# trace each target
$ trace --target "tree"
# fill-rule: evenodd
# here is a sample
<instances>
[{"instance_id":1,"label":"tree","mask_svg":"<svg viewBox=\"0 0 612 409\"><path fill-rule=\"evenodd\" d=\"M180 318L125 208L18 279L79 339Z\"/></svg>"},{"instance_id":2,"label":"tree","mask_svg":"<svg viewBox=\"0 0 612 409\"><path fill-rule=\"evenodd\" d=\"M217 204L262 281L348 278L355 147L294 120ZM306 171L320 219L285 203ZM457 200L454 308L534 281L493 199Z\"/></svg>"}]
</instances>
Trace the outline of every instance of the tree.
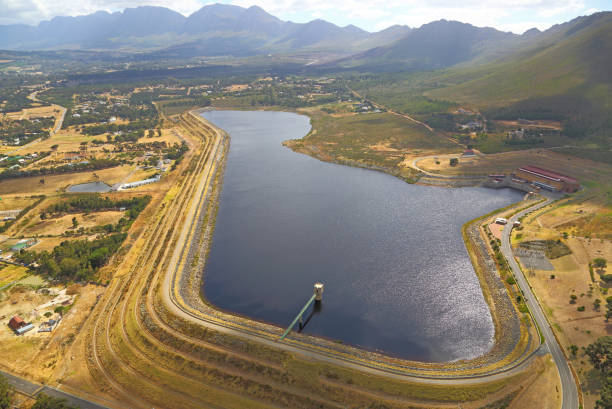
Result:
<instances>
[{"instance_id":1,"label":"tree","mask_svg":"<svg viewBox=\"0 0 612 409\"><path fill-rule=\"evenodd\" d=\"M30 409L78 409L72 405L68 405L64 399L54 398L41 393L37 397L35 404Z\"/></svg>"},{"instance_id":2,"label":"tree","mask_svg":"<svg viewBox=\"0 0 612 409\"><path fill-rule=\"evenodd\" d=\"M600 394L600 399L597 399L595 409L608 409L612 408L612 383L606 379L602 387Z\"/></svg>"},{"instance_id":3,"label":"tree","mask_svg":"<svg viewBox=\"0 0 612 409\"><path fill-rule=\"evenodd\" d=\"M588 345L585 350L585 353L589 358L595 369L599 370L602 377L602 388L600 392L600 398L596 403L596 409L608 409L612 408L612 377L609 376L612 368L612 336L606 336L598 339L592 344Z\"/></svg>"},{"instance_id":4,"label":"tree","mask_svg":"<svg viewBox=\"0 0 612 409\"><path fill-rule=\"evenodd\" d=\"M74 218L73 216L72 221L73 228L76 228L78 226L78 222L75 216Z\"/></svg>"},{"instance_id":5,"label":"tree","mask_svg":"<svg viewBox=\"0 0 612 409\"><path fill-rule=\"evenodd\" d=\"M608 371L612 368L612 336L605 336L600 338L599 338L593 343L587 346L585 353L589 358L595 369L599 370L603 375L607 375Z\"/></svg>"},{"instance_id":6,"label":"tree","mask_svg":"<svg viewBox=\"0 0 612 409\"><path fill-rule=\"evenodd\" d=\"M450 166L457 166L459 161L458 162L458 158L451 158L449 162Z\"/></svg>"},{"instance_id":7,"label":"tree","mask_svg":"<svg viewBox=\"0 0 612 409\"><path fill-rule=\"evenodd\" d=\"M59 265L62 275L72 276L76 274L80 269L80 263L78 259L71 257L66 257L60 261Z\"/></svg>"},{"instance_id":8,"label":"tree","mask_svg":"<svg viewBox=\"0 0 612 409\"><path fill-rule=\"evenodd\" d=\"M578 349L578 346L574 344L571 344L569 347L569 349L573 357L576 357Z\"/></svg>"},{"instance_id":9,"label":"tree","mask_svg":"<svg viewBox=\"0 0 612 409\"><path fill-rule=\"evenodd\" d=\"M597 311L601 310L600 309L601 304L601 300L599 299L595 299L593 303L594 309Z\"/></svg>"},{"instance_id":10,"label":"tree","mask_svg":"<svg viewBox=\"0 0 612 409\"><path fill-rule=\"evenodd\" d=\"M12 387L3 376L0 375L0 409L6 409L10 408L12 404L14 391Z\"/></svg>"},{"instance_id":11,"label":"tree","mask_svg":"<svg viewBox=\"0 0 612 409\"><path fill-rule=\"evenodd\" d=\"M595 258L593 261L593 266L601 270L607 267L607 263L606 259L602 258Z\"/></svg>"}]
</instances>

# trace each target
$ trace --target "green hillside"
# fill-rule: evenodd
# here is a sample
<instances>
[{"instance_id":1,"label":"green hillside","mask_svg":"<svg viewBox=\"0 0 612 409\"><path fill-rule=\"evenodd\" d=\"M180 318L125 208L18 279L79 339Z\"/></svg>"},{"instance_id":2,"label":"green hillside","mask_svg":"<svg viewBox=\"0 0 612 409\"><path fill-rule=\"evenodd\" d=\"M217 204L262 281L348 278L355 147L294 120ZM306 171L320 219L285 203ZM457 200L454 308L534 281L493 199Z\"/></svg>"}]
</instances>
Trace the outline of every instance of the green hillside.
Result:
<instances>
[{"instance_id":1,"label":"green hillside","mask_svg":"<svg viewBox=\"0 0 612 409\"><path fill-rule=\"evenodd\" d=\"M391 108L420 116L423 121L448 114L451 103L474 109L482 113L486 119L539 119L561 121L564 138L559 139L559 145L568 147L561 149L570 153L612 163L612 13L607 12L579 18L534 36L532 40L523 44L519 50L491 63L479 64L475 62L428 73L400 74L389 74L385 76L363 76L351 83L353 87L370 98Z\"/></svg>"},{"instance_id":2,"label":"green hillside","mask_svg":"<svg viewBox=\"0 0 612 409\"><path fill-rule=\"evenodd\" d=\"M564 95L581 96L589 100L603 104L609 108L612 96L609 92L612 79L609 69L612 63L612 13L600 13L575 23L557 37L557 41L544 48L538 43L534 44L533 50L523 51L495 63L475 68L469 68L445 74L446 81L458 84L428 92L429 96L436 98L447 98L481 107L493 105L501 106L526 99ZM463 79L471 77L475 79L465 81Z\"/></svg>"}]
</instances>

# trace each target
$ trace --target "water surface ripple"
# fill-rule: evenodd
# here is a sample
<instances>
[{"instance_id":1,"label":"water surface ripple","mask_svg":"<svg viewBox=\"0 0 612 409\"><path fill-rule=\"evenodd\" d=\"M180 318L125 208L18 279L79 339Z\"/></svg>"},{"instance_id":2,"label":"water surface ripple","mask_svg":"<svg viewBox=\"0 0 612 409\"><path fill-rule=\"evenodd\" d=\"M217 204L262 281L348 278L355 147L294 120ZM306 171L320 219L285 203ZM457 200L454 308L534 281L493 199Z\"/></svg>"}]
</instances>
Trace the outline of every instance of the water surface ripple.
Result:
<instances>
[{"instance_id":1,"label":"water surface ripple","mask_svg":"<svg viewBox=\"0 0 612 409\"><path fill-rule=\"evenodd\" d=\"M461 226L469 220L519 200L522 196L516 191L479 188L449 189L411 185L383 173L321 162L281 146L283 140L303 137L310 129L309 118L295 114L279 112L211 111L202 115L231 134L231 142L214 236L206 269L203 290L208 300L220 308L286 327L312 293L312 284L318 280L326 283L322 310L311 318L304 332L414 360L438 362L477 357L492 347L494 329L490 314L461 237Z\"/></svg>"}]
</instances>

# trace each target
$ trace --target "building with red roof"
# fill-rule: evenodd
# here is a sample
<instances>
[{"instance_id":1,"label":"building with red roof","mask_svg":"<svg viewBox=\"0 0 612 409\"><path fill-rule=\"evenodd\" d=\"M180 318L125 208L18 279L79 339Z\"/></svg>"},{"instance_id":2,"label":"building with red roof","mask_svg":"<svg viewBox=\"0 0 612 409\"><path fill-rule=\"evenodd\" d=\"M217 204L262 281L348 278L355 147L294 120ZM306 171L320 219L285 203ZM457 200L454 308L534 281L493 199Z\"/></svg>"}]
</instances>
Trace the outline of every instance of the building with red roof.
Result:
<instances>
[{"instance_id":1,"label":"building with red roof","mask_svg":"<svg viewBox=\"0 0 612 409\"><path fill-rule=\"evenodd\" d=\"M8 324L10 328L16 331L17 330L23 326L26 325L25 321L20 317L16 315L12 317Z\"/></svg>"},{"instance_id":2,"label":"building with red roof","mask_svg":"<svg viewBox=\"0 0 612 409\"><path fill-rule=\"evenodd\" d=\"M535 166L531 165L519 167L513 175L515 177L529 182L538 187L553 191L561 191L567 193L572 193L576 191L580 188L579 182L575 179L569 176Z\"/></svg>"}]
</instances>

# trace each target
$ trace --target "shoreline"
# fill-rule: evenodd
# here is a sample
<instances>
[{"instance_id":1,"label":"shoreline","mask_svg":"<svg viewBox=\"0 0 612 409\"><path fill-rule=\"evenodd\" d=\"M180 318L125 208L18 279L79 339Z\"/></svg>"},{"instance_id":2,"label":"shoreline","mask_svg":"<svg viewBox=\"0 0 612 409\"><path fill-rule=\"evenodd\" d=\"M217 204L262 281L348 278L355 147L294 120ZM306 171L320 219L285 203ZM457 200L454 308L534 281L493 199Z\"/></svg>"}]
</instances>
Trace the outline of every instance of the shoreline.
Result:
<instances>
[{"instance_id":1,"label":"shoreline","mask_svg":"<svg viewBox=\"0 0 612 409\"><path fill-rule=\"evenodd\" d=\"M491 293L500 295L491 288L497 279L498 283L495 289L499 290L499 284L503 285L498 275L490 274L486 277L479 273L470 248L483 248L482 237L478 238L472 235L465 241L466 235L464 235L464 242L478 278L495 326L494 342L492 348L485 354L473 359L439 363L431 363L405 360L380 352L371 351L349 345L344 345L322 337L293 333L288 338L286 343L325 355L342 356L344 360L358 362L358 365L373 367L389 372L401 373L412 377L431 378L454 378L484 376L493 373L506 372L521 365L529 360L536 348L530 335L524 335L528 330L523 329L517 332L515 321L513 329L506 330L509 320L497 315L504 304L506 313L512 302L505 291L505 301L499 301L500 297L491 296ZM211 196L206 202L206 211L200 213L195 230L201 233L190 242L185 262L181 265L186 266L180 272L178 293L188 308L207 318L246 333L257 334L261 338L274 341L280 334L283 328L219 310L203 299L201 288L206 259L213 233L219 193L221 188L227 148L227 143L221 165L217 167L214 185L211 190ZM478 227L477 223L491 215L485 215L467 223L462 227L462 232ZM199 118L199 113L210 109L197 109L189 112L207 126L215 126ZM522 328L521 320L515 312L514 317ZM481 259L486 260L489 255L480 253ZM525 202L518 202L508 207L513 208ZM494 211L495 214L508 209L504 208ZM480 239L481 243L472 242ZM512 334L510 338L503 335Z\"/></svg>"}]
</instances>

